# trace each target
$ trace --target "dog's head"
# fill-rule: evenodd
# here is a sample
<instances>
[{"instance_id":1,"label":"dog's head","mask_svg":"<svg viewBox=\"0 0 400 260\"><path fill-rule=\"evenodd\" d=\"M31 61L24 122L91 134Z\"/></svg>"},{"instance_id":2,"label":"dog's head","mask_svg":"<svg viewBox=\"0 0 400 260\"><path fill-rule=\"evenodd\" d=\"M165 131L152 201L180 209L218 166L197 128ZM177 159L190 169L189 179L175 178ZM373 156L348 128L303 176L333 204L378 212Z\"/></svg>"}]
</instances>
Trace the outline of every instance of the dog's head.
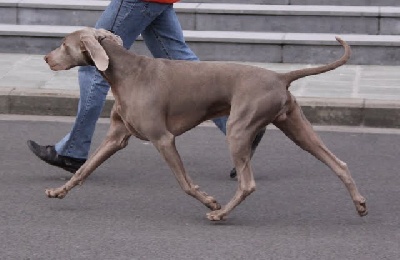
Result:
<instances>
[{"instance_id":1,"label":"dog's head","mask_svg":"<svg viewBox=\"0 0 400 260\"><path fill-rule=\"evenodd\" d=\"M78 66L90 65L94 65L101 71L105 71L108 67L109 59L104 49L99 43L106 38L112 40L117 44L122 46L122 41L120 37L104 29L84 28L84 29L76 31L66 36L63 40L61 46L47 54L44 58L49 67L54 71L65 70Z\"/></svg>"}]
</instances>

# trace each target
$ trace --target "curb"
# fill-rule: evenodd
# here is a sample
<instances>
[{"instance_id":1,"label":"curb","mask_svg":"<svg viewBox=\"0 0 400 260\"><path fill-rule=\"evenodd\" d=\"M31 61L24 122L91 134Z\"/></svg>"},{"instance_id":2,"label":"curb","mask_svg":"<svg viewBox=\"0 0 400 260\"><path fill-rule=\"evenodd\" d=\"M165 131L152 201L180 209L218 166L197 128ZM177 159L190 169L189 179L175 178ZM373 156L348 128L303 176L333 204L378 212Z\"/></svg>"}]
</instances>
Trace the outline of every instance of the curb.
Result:
<instances>
[{"instance_id":1,"label":"curb","mask_svg":"<svg viewBox=\"0 0 400 260\"><path fill-rule=\"evenodd\" d=\"M400 102L388 100L352 99L322 98L312 98L298 97L297 100L301 106L306 117L312 124L323 125L358 126L388 128L400 128ZM0 114L34 115L59 116L75 116L79 99L79 91L72 91L36 89L29 89L19 90L15 88L9 87L0 90ZM114 102L112 95L108 95L105 106L100 117L109 117L112 106Z\"/></svg>"},{"instance_id":2,"label":"curb","mask_svg":"<svg viewBox=\"0 0 400 260\"><path fill-rule=\"evenodd\" d=\"M398 101L386 100L360 99L310 98L300 97L297 99L302 108L305 115L312 124L325 125L361 126L369 127L400 128L400 104Z\"/></svg>"}]
</instances>

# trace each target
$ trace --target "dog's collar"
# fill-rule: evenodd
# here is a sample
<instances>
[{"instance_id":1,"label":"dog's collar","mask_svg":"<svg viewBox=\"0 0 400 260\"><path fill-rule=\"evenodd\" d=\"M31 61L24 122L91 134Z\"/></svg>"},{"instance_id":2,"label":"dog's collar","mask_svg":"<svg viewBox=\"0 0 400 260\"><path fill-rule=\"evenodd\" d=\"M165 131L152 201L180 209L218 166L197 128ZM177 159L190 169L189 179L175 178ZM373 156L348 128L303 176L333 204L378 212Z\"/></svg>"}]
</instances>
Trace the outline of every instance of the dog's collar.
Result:
<instances>
[{"instance_id":1,"label":"dog's collar","mask_svg":"<svg viewBox=\"0 0 400 260\"><path fill-rule=\"evenodd\" d=\"M99 37L98 42L100 43L105 39L108 37L104 36L103 37Z\"/></svg>"},{"instance_id":2,"label":"dog's collar","mask_svg":"<svg viewBox=\"0 0 400 260\"><path fill-rule=\"evenodd\" d=\"M89 53L89 51L82 49L81 50L82 52L85 60L88 65L95 65L93 60ZM101 44L102 41L108 37L104 36L98 38L98 42Z\"/></svg>"},{"instance_id":3,"label":"dog's collar","mask_svg":"<svg viewBox=\"0 0 400 260\"><path fill-rule=\"evenodd\" d=\"M87 50L83 50L82 52L85 60L86 61L88 65L94 65L94 62L89 53Z\"/></svg>"}]
</instances>

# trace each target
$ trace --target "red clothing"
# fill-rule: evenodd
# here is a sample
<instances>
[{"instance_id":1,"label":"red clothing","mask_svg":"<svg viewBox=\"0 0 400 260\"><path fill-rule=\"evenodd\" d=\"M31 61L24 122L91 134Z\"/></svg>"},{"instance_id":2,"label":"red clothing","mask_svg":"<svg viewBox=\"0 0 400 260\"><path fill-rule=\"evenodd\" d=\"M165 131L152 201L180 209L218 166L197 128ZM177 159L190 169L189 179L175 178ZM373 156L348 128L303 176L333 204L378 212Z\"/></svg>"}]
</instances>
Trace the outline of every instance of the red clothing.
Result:
<instances>
[{"instance_id":1,"label":"red clothing","mask_svg":"<svg viewBox=\"0 0 400 260\"><path fill-rule=\"evenodd\" d=\"M142 1L148 2L152 2L161 3L170 4L178 2L180 0L144 0Z\"/></svg>"}]
</instances>

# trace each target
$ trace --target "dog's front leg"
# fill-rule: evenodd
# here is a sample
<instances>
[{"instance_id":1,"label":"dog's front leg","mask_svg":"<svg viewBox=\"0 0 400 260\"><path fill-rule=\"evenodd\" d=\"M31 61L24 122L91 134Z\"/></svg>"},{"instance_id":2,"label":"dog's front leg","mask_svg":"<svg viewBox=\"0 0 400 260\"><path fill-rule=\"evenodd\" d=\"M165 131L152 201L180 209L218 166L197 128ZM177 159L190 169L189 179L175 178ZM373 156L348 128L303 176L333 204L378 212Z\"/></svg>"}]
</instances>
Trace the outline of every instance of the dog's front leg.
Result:
<instances>
[{"instance_id":1,"label":"dog's front leg","mask_svg":"<svg viewBox=\"0 0 400 260\"><path fill-rule=\"evenodd\" d=\"M181 159L179 154L176 149L175 142L175 137L170 133L166 133L156 140L152 140L153 143L170 167L182 189L188 194L192 196L200 201L206 206L212 210L216 210L221 208L220 204L211 196L207 195L206 193L199 190L199 186L194 184L187 174L185 170Z\"/></svg>"},{"instance_id":2,"label":"dog's front leg","mask_svg":"<svg viewBox=\"0 0 400 260\"><path fill-rule=\"evenodd\" d=\"M117 113L116 114L113 109L111 116L111 124L107 136L100 146L86 162L82 166L67 183L62 186L58 188L52 189L47 189L45 192L48 197L53 198L64 198L69 191L77 185L82 184L85 179L102 163L106 160L112 155L119 150L123 148L127 145L130 134L126 128L124 124Z\"/></svg>"},{"instance_id":3,"label":"dog's front leg","mask_svg":"<svg viewBox=\"0 0 400 260\"><path fill-rule=\"evenodd\" d=\"M249 136L254 136L258 132L253 130L254 135L252 135L248 127L247 131L243 131L242 125L237 124L229 129L227 136L230 151L237 172L238 182L238 187L235 194L230 201L219 210L217 210L207 213L207 218L212 221L217 221L224 220L228 214L254 191L256 186L250 163L251 157L251 144L253 139ZM234 118L231 113L232 120Z\"/></svg>"}]
</instances>

